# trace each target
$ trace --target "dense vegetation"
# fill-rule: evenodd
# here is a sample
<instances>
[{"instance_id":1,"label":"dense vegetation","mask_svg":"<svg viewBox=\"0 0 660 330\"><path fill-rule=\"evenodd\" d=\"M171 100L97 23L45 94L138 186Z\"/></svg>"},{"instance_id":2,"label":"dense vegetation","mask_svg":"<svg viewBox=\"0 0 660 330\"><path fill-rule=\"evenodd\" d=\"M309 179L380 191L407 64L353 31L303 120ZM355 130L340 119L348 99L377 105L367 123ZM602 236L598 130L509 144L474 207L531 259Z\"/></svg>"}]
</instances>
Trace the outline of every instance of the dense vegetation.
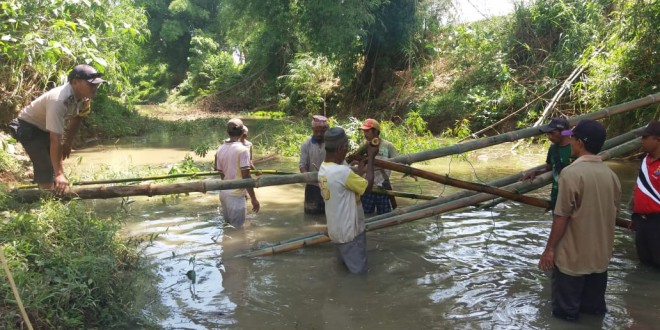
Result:
<instances>
[{"instance_id":1,"label":"dense vegetation","mask_svg":"<svg viewBox=\"0 0 660 330\"><path fill-rule=\"evenodd\" d=\"M450 0L365 0L361 1L263 0L55 0L0 0L0 126L12 119L18 110L44 91L62 82L73 64L86 62L103 72L110 83L103 85L94 101L92 116L84 124L82 137L118 137L165 129L183 134L219 126L225 121L206 121L162 123L134 111L134 103L165 103L217 112L230 111L253 117L265 113L282 113L284 118L261 121L269 133L255 136L259 145L281 147L261 151L295 155L300 141L310 133L305 124L310 114L323 113L349 130L357 141L358 118L373 117L383 119L386 135L404 154L438 146L430 134L461 136L493 125L488 134L524 127L551 116L579 114L657 93L660 80L660 7L656 0L540 0L516 8L512 15L467 23L453 22ZM9 209L0 224L0 239L34 322L41 328L87 328L142 321L127 296L140 261L129 244L116 236L118 224L115 220L96 219L92 211L74 203L65 205L49 202L26 209L17 207L0 194L2 209ZM658 117L659 104L608 119L610 131L623 131ZM7 283L0 280L0 291L6 304L0 304L0 322L7 327L17 327L20 320ZM4 138L0 147L0 174L20 171L20 166L6 151L12 141ZM208 152L217 141L202 140L192 148L199 153Z\"/></svg>"}]
</instances>

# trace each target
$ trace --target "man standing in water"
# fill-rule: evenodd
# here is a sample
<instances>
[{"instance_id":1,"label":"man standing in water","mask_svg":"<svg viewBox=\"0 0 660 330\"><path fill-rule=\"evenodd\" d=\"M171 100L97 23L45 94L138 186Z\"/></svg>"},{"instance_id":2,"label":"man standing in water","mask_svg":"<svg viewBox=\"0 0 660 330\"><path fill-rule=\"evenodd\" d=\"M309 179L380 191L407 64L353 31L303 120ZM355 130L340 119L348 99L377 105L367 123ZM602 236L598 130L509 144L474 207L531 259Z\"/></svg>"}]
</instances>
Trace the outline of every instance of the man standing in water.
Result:
<instances>
[{"instance_id":1,"label":"man standing in water","mask_svg":"<svg viewBox=\"0 0 660 330\"><path fill-rule=\"evenodd\" d=\"M561 136L561 131L569 129L569 124L566 119L557 117L551 120L549 124L540 128L541 132L546 133L547 137L552 143L547 153L545 168L539 170L528 172L524 174L522 180L530 180L539 175L552 171L553 175L549 209L552 211L557 200L558 188L558 179L562 169L570 164L571 151L570 136Z\"/></svg>"},{"instance_id":2,"label":"man standing in water","mask_svg":"<svg viewBox=\"0 0 660 330\"><path fill-rule=\"evenodd\" d=\"M299 169L301 173L318 171L321 164L324 160L326 154L324 140L324 134L329 127L327 118L320 115L316 115L312 117L312 129L313 133L311 137L304 141L301 147L299 162ZM323 214L325 205L320 193L319 185L315 183L309 183L305 185L304 209L304 213L309 214Z\"/></svg>"},{"instance_id":3,"label":"man standing in water","mask_svg":"<svg viewBox=\"0 0 660 330\"><path fill-rule=\"evenodd\" d=\"M375 139L379 140L379 148L377 157L381 159L388 159L398 156L398 152L392 143L380 138L380 134L381 128L379 122L371 118L365 120L361 127L366 141L370 144ZM397 207L396 202L393 196L378 194L371 192L363 195L361 199L365 214L370 214L376 212L378 215L390 212ZM387 190L393 189L389 180L390 170L385 170L381 168L376 168L374 176L374 185Z\"/></svg>"},{"instance_id":4,"label":"man standing in water","mask_svg":"<svg viewBox=\"0 0 660 330\"><path fill-rule=\"evenodd\" d=\"M239 119L235 118L228 121L227 126L227 132L229 136L229 140L219 147L215 156L214 169L220 172L222 180L246 179L251 178L250 171L250 158L249 149L239 140L243 134L243 122ZM226 222L237 228L243 228L245 221L247 208L245 195L246 189L252 204L252 209L255 213L259 211L260 205L257 199L253 188L240 188L231 190L221 190L219 195L223 216Z\"/></svg>"},{"instance_id":5,"label":"man standing in water","mask_svg":"<svg viewBox=\"0 0 660 330\"><path fill-rule=\"evenodd\" d=\"M325 201L325 212L327 220L327 229L329 238L335 243L339 258L344 263L351 273L363 274L368 271L367 263L366 240L364 213L360 203L359 195L370 192L373 186L374 172L373 161L378 151L378 146L369 145L367 149L368 158L366 164L366 179L354 173L345 161L349 145L348 137L342 128L335 127L328 130L325 134L325 141L326 157L319 170L318 177L321 193ZM364 162L360 164L359 171L363 170Z\"/></svg>"},{"instance_id":6,"label":"man standing in water","mask_svg":"<svg viewBox=\"0 0 660 330\"><path fill-rule=\"evenodd\" d=\"M635 228L635 240L636 250L641 263L647 265L660 269L660 121L653 121L641 132L642 140L642 150L648 154L644 157L633 194L632 209L633 213L632 217Z\"/></svg>"},{"instance_id":7,"label":"man standing in water","mask_svg":"<svg viewBox=\"0 0 660 330\"><path fill-rule=\"evenodd\" d=\"M78 64L68 73L68 83L52 89L40 96L20 111L17 118L11 121L9 125L13 135L23 146L33 164L34 176L34 181L42 189L54 190L55 194L63 194L68 188L68 181L64 174L63 161L70 156L73 140L80 127L82 119L90 113L90 99L96 95L98 86L105 81L97 70L86 64ZM68 120L68 127L64 126Z\"/></svg>"},{"instance_id":8,"label":"man standing in water","mask_svg":"<svg viewBox=\"0 0 660 330\"><path fill-rule=\"evenodd\" d=\"M553 222L547 244L538 264L539 268L547 271L552 270L552 315L566 320L577 320L580 312L597 315L606 314L605 292L607 285L607 270L613 249L615 223L619 208L621 189L619 179L597 154L601 149L606 137L605 128L599 123L592 120L581 120L573 130L564 130L562 135L571 137L572 156L578 157L572 164L563 169L559 177L559 189L557 201L553 214Z\"/></svg>"}]
</instances>

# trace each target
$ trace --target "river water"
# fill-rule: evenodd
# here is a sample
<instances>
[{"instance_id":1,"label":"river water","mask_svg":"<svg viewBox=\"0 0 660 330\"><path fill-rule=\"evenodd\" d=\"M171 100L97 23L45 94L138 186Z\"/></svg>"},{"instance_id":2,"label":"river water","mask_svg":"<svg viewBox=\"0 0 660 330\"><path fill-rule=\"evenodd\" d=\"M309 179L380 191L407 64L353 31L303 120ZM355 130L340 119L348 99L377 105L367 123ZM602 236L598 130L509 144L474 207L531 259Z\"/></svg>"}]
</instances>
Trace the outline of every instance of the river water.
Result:
<instances>
[{"instance_id":1,"label":"river water","mask_svg":"<svg viewBox=\"0 0 660 330\"><path fill-rule=\"evenodd\" d=\"M536 267L550 230L550 215L537 208L507 201L491 209L466 208L459 211L367 233L370 272L364 276L351 275L336 261L332 244L313 246L278 255L251 259L233 257L252 248L323 230L324 216L305 216L302 211L303 184L258 188L256 193L261 203L261 212L249 215L250 225L243 230L222 227L217 193L196 193L185 196L132 197L129 204L118 199L87 201L101 214L115 214L119 209L126 222L124 234L146 238L144 250L157 276L157 296L146 299L145 312L150 313L164 329L544 329L657 329L660 321L658 272L639 265L636 259L632 233L617 228L614 255L610 266L607 298L609 311L604 318L584 316L576 324L553 319L550 314L550 276ZM157 168L180 161L188 152L188 138L151 137L125 140L77 151L64 167L72 169L71 176L87 177L100 169L119 172L145 166ZM466 158L446 158L415 166L460 179L485 182L541 164L544 160L543 149L524 148L512 153L509 144L473 152ZM455 188L393 175L394 190L446 196L459 191ZM629 201L639 162L608 162L621 179L625 201ZM285 158L259 165L263 169L296 171L298 160ZM546 187L530 194L547 198L550 190ZM419 202L399 198L399 206L404 207ZM195 156L195 160L211 163L212 155L202 158Z\"/></svg>"}]
</instances>

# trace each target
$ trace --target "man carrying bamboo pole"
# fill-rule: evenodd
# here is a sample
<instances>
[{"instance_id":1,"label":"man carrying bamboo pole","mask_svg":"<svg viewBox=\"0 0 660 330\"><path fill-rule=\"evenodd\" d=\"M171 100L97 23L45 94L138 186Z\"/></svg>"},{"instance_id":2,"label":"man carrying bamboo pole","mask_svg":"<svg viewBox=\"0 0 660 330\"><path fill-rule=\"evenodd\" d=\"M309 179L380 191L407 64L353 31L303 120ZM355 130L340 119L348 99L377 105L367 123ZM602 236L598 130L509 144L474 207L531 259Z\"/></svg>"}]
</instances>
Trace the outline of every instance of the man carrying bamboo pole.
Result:
<instances>
[{"instance_id":1,"label":"man carrying bamboo pole","mask_svg":"<svg viewBox=\"0 0 660 330\"><path fill-rule=\"evenodd\" d=\"M374 119L369 118L362 124L361 128L368 145L378 145L379 147L377 158L388 159L398 156L398 152L392 143L380 138L381 128L379 122ZM379 215L390 212L397 207L396 200L394 196L372 193L367 193L360 197L365 214L371 214L375 212ZM375 168L374 179L374 185L387 190L393 190L389 178L391 171L380 168ZM378 143L373 143L374 140L378 140Z\"/></svg>"},{"instance_id":2,"label":"man carrying bamboo pole","mask_svg":"<svg viewBox=\"0 0 660 330\"><path fill-rule=\"evenodd\" d=\"M553 171L553 176L549 209L553 210L557 199L558 189L558 179L562 169L570 164L571 151L570 136L561 136L561 131L569 129L569 124L566 119L557 117L552 119L549 124L541 127L540 131L547 134L546 135L552 144L548 150L546 160L546 166L542 169L528 172L524 174L522 180L530 180L549 171Z\"/></svg>"},{"instance_id":3,"label":"man carrying bamboo pole","mask_svg":"<svg viewBox=\"0 0 660 330\"><path fill-rule=\"evenodd\" d=\"M239 119L235 118L228 121L227 126L227 132L229 136L229 141L221 145L217 151L215 156L214 169L220 172L221 180L250 179L250 160L249 149L241 143L240 139L243 133L243 122ZM228 223L237 228L242 228L245 222L247 206L246 203L246 189L251 201L252 209L255 213L259 211L260 205L257 199L253 188L241 188L230 190L221 190L219 196L224 220Z\"/></svg>"},{"instance_id":4,"label":"man carrying bamboo pole","mask_svg":"<svg viewBox=\"0 0 660 330\"><path fill-rule=\"evenodd\" d=\"M301 150L299 160L299 169L301 173L318 171L326 155L324 140L324 134L327 130L329 126L327 118L320 115L314 115L311 122L313 135L301 144ZM325 205L322 197L320 191L318 184L314 183L309 183L305 185L304 209L304 213L309 214L323 214Z\"/></svg>"},{"instance_id":5,"label":"man carrying bamboo pole","mask_svg":"<svg viewBox=\"0 0 660 330\"><path fill-rule=\"evenodd\" d=\"M573 130L566 130L561 133L570 137L572 154L578 158L563 170L559 177L559 191L557 201L553 214L553 221L546 247L541 256L538 266L541 270L552 271L552 315L566 320L577 320L580 312L602 316L606 312L605 293L607 285L607 270L613 249L615 224L619 208L621 189L619 179L597 154L601 149L606 137L605 128L599 123L592 120L581 120Z\"/></svg>"},{"instance_id":6,"label":"man carrying bamboo pole","mask_svg":"<svg viewBox=\"0 0 660 330\"><path fill-rule=\"evenodd\" d=\"M326 157L319 170L318 179L322 195L325 201L325 212L327 220L327 231L330 238L336 245L338 256L352 274L365 274L368 270L367 265L366 242L365 219L359 196L371 191L374 181L374 172L373 161L378 151L378 147L373 145L367 146L366 179L356 174L345 161L349 146L349 140L344 130L338 126L325 131L325 141ZM361 170L365 163L363 162L359 165Z\"/></svg>"},{"instance_id":7,"label":"man carrying bamboo pole","mask_svg":"<svg viewBox=\"0 0 660 330\"><path fill-rule=\"evenodd\" d=\"M90 100L96 95L99 85L105 81L96 69L86 64L78 64L68 73L68 83L52 89L40 96L20 111L17 118L11 121L9 125L13 136L22 144L33 165L34 173L34 182L42 189L52 189L56 194L61 195L68 189L68 181L64 172L63 161L70 156L73 141L80 127L83 118L90 113Z\"/></svg>"},{"instance_id":8,"label":"man carrying bamboo pole","mask_svg":"<svg viewBox=\"0 0 660 330\"><path fill-rule=\"evenodd\" d=\"M642 140L642 150L647 153L642 162L637 181L633 194L632 206L631 208L633 212L632 218L635 228L635 240L636 250L641 263L647 265L660 269L660 121L653 121L641 132Z\"/></svg>"}]
</instances>

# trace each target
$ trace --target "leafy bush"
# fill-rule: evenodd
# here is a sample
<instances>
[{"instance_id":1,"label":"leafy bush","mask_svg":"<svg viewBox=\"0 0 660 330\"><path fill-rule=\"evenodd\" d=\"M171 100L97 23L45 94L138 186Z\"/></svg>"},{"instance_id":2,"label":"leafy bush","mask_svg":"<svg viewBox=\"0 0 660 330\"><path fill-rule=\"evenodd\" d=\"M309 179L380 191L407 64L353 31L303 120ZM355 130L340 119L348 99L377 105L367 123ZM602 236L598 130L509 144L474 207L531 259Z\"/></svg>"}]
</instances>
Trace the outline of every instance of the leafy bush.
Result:
<instances>
[{"instance_id":1,"label":"leafy bush","mask_svg":"<svg viewBox=\"0 0 660 330\"><path fill-rule=\"evenodd\" d=\"M74 202L66 204L52 200L31 211L11 211L7 220L0 223L0 239L16 284L31 321L35 328L132 328L142 319L139 305L134 307L135 293L141 291L135 286L140 258L134 246L130 246L121 240L117 234L121 227L117 219L100 219L89 210ZM0 304L0 327L10 328L20 323L20 316L7 281L0 281L0 293L3 298Z\"/></svg>"},{"instance_id":2,"label":"leafy bush","mask_svg":"<svg viewBox=\"0 0 660 330\"><path fill-rule=\"evenodd\" d=\"M336 65L325 57L321 56L314 56L308 53L298 54L295 58L289 65L289 73L278 78L282 85L286 95L283 99L282 107L290 112L305 116L321 113L326 115L326 101L335 93L338 86L339 80L335 75Z\"/></svg>"}]
</instances>

